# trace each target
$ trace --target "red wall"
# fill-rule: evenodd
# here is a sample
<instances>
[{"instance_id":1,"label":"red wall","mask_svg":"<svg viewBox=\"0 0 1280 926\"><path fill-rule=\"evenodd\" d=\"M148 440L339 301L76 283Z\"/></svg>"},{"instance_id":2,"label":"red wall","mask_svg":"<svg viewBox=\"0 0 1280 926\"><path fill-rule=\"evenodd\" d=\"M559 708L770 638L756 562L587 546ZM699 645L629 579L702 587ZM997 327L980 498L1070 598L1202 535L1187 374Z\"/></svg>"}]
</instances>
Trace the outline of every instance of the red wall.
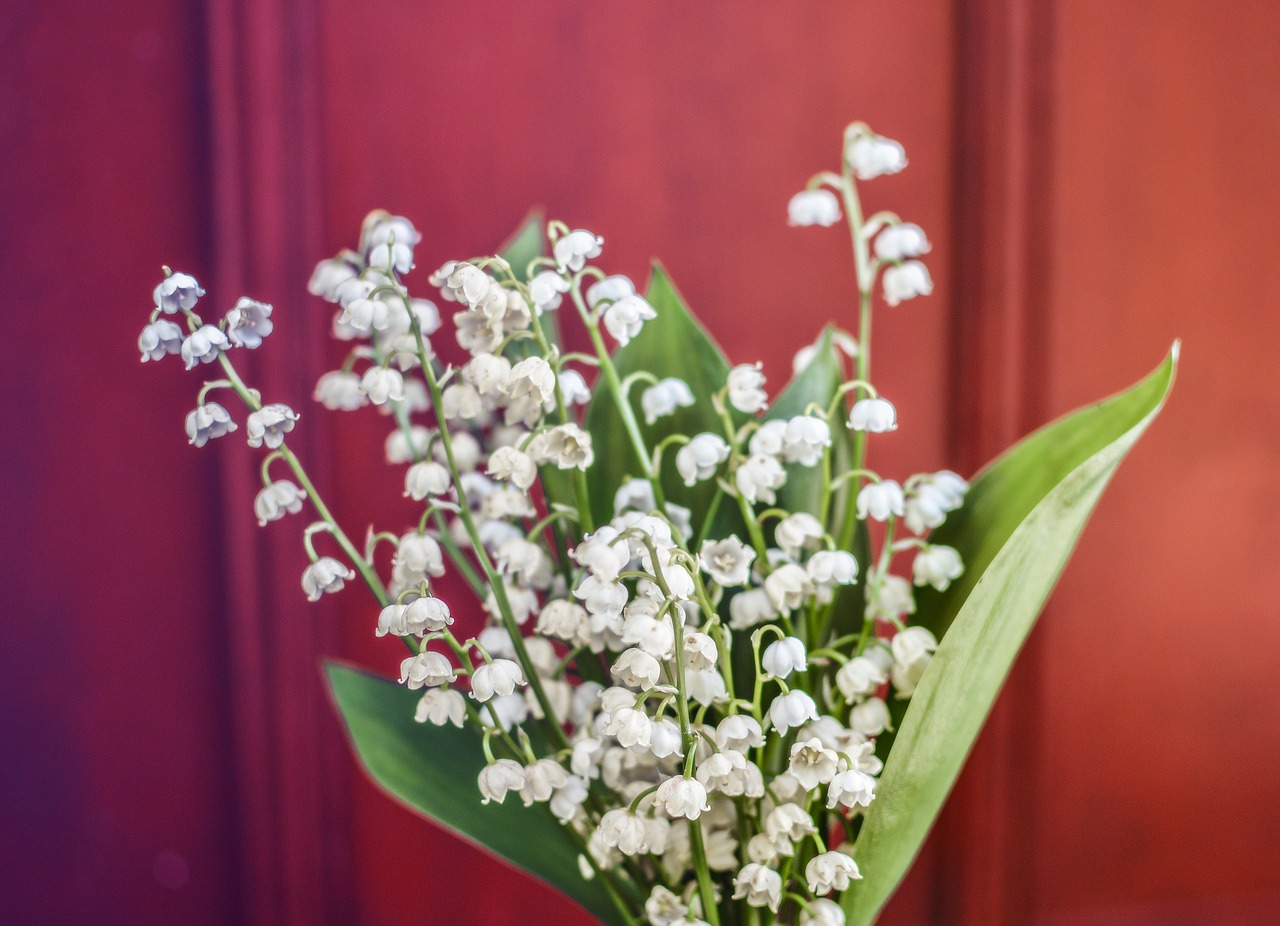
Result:
<instances>
[{"instance_id":1,"label":"red wall","mask_svg":"<svg viewBox=\"0 0 1280 926\"><path fill-rule=\"evenodd\" d=\"M772 386L785 381L791 354L832 317L852 326L847 242L838 230L787 229L784 203L812 171L834 165L843 123L859 117L907 145L909 171L869 186L869 207L893 208L931 233L936 294L879 316L875 380L898 405L904 428L878 445L876 465L896 474L945 465L968 467L1027 427L1137 379L1181 335L1185 361L1173 402L1109 490L930 848L885 920L894 923L1271 923L1280 915L1276 786L1279 575L1268 552L1278 510L1268 489L1280 457L1280 399L1272 373L1280 202L1269 174L1280 153L1280 18L1267 0L1237 4L1229 17L1206 0L1146 6L1077 1L807 4L489 5L211 0L195 5L134 0L108 7L54 2L1 11L4 171L0 171L6 327L0 341L0 433L5 519L0 650L3 822L0 922L506 924L532 908L544 921L585 922L570 906L394 806L361 777L344 751L314 670L321 655L342 655L391 674L401 651L373 637L374 609L354 591L329 608L309 608L295 589L304 556L289 526L257 531L249 507L255 462L241 445L191 450L180 431L196 387L170 364L138 365L133 345L162 261L196 272L226 305L246 290L277 305L280 323L253 373L271 396L305 410L300 432L348 529L404 527L408 514L380 457L386 421L372 412L332 422L307 400L311 382L338 356L323 338L329 310L302 293L311 262L353 242L361 215L377 205L410 215L424 232L419 266L492 249L533 204L606 236L605 267L640 277L656 255L735 361L763 359ZM439 897L460 890L466 903L442 913Z\"/></svg>"}]
</instances>

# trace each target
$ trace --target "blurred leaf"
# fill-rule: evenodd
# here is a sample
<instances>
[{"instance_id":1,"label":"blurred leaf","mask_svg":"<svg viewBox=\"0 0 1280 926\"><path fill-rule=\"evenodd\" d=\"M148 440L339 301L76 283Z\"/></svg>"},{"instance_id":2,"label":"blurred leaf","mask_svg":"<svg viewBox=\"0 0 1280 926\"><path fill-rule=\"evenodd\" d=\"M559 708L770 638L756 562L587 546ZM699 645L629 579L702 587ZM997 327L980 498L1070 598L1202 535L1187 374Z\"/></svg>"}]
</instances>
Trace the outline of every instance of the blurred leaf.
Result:
<instances>
[{"instance_id":1,"label":"blurred leaf","mask_svg":"<svg viewBox=\"0 0 1280 926\"><path fill-rule=\"evenodd\" d=\"M1061 573L1092 510L1119 463L1158 413L1172 386L1179 352L1177 343L1163 365L1132 389L1065 417L1026 438L988 466L975 479L964 505L931 539L960 550L967 572L944 593L920 597L916 623L946 634L907 707L855 848L864 879L851 886L843 901L850 926L871 924L905 873L933 823L1031 627Z\"/></svg>"},{"instance_id":2,"label":"blurred leaf","mask_svg":"<svg viewBox=\"0 0 1280 926\"><path fill-rule=\"evenodd\" d=\"M691 313L660 264L654 264L646 295L657 316L646 323L639 334L612 356L621 379L641 369L659 378L676 377L688 383L696 403L646 426L639 399L647 383L638 383L630 390L630 400L649 450L674 432L693 436L705 430L723 436L723 430L710 398L724 386L730 365L717 345ZM595 462L588 474L591 490L593 514L598 524L612 519L614 494L628 477L639 478L642 472L607 382L598 378L586 420L594 442ZM715 491L714 479L686 488L674 468L675 446L664 451L661 483L667 500L692 509L694 526L699 526Z\"/></svg>"},{"instance_id":3,"label":"blurred leaf","mask_svg":"<svg viewBox=\"0 0 1280 926\"><path fill-rule=\"evenodd\" d=\"M528 282L528 265L536 258L543 255L546 238L544 228L544 218L540 210L534 209L525 219L517 230L502 244L497 253L510 264L514 274L520 282Z\"/></svg>"},{"instance_id":4,"label":"blurred leaf","mask_svg":"<svg viewBox=\"0 0 1280 926\"><path fill-rule=\"evenodd\" d=\"M473 728L438 727L413 721L418 694L398 684L331 661L325 665L329 686L355 752L373 781L391 796L446 829L552 885L608 924L622 923L600 879L583 880L577 864L578 851L544 804L525 808L517 794L509 795L503 804L482 805L476 777L485 765L480 733Z\"/></svg>"}]
</instances>

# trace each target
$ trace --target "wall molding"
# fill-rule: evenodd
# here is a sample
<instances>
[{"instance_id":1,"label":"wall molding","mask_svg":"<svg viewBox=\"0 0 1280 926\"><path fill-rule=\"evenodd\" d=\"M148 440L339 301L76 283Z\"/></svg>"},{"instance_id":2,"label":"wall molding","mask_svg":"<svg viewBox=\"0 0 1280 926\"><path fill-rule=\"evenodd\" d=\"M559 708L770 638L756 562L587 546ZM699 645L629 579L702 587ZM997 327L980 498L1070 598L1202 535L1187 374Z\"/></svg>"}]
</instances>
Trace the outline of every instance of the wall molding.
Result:
<instances>
[{"instance_id":1,"label":"wall molding","mask_svg":"<svg viewBox=\"0 0 1280 926\"><path fill-rule=\"evenodd\" d=\"M251 501L258 488L257 463L237 447L220 458L229 597L229 627L240 870L244 923L354 923L353 871L349 856L348 767L343 743L334 735L318 666L323 654L334 650L336 608L302 602L297 583L283 580L305 564L296 529L258 529L251 516ZM304 0L208 0L206 7L210 157L210 207L215 269L210 290L221 303L247 293L274 304L278 320L269 359L258 353L240 360L267 399L300 404L326 367L327 343L324 327L290 323L308 313L303 286L322 247L322 147L318 13ZM306 415L290 439L320 484L325 484L333 447L322 416Z\"/></svg>"},{"instance_id":2,"label":"wall molding","mask_svg":"<svg viewBox=\"0 0 1280 926\"><path fill-rule=\"evenodd\" d=\"M956 299L951 341L952 429L947 442L954 459L970 473L1043 421L1049 355L1043 310L1049 280L1051 228L1050 203L1054 27L1055 4L1042 0L958 0L956 5L954 222ZM939 824L940 855L933 906L935 922L979 926L1029 923L1033 912L1034 794L1040 655L1033 632L996 703Z\"/></svg>"}]
</instances>

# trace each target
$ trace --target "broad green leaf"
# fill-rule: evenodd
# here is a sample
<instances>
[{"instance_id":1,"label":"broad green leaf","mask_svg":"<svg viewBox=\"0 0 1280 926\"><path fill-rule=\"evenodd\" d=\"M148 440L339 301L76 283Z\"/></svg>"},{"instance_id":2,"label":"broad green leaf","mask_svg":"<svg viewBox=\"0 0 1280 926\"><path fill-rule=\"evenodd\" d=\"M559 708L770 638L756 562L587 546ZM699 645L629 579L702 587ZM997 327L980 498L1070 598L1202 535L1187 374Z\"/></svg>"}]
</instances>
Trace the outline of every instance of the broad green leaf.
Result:
<instances>
[{"instance_id":1,"label":"broad green leaf","mask_svg":"<svg viewBox=\"0 0 1280 926\"><path fill-rule=\"evenodd\" d=\"M1157 414L1172 387L1179 351L1176 343L1167 360L1150 376L1127 391L1054 422L1014 446L976 476L964 506L932 538L960 550L967 573L944 594L921 597L916 621L946 635L908 705L887 759L877 792L857 841L857 858L864 877L850 888L843 901L850 926L865 926L873 921L909 867L950 790L1016 656L1067 561L1091 511L1120 462Z\"/></svg>"},{"instance_id":2,"label":"broad green leaf","mask_svg":"<svg viewBox=\"0 0 1280 926\"><path fill-rule=\"evenodd\" d=\"M461 729L415 723L413 716L418 695L390 681L331 661L325 668L330 688L357 756L374 782L396 799L441 826L559 889L608 925L622 922L599 878L588 881L581 876L577 861L578 851L544 804L525 809L517 795L509 795L503 804L482 805L476 778L485 764L480 735L469 725Z\"/></svg>"},{"instance_id":3,"label":"broad green leaf","mask_svg":"<svg viewBox=\"0 0 1280 926\"><path fill-rule=\"evenodd\" d=\"M612 356L621 379L637 371L647 371L660 379L673 376L687 382L695 399L695 404L646 426L640 406L640 395L647 384L638 382L630 391L630 400L649 450L674 432L692 436L707 430L722 436L723 430L710 398L724 386L730 366L720 349L692 314L662 267L655 262L645 296L656 312L656 318L647 321L639 334ZM628 477L638 477L643 473L607 382L599 378L585 419L595 447L595 463L588 472L593 514L597 524L612 519L614 494ZM674 468L675 446L665 451L662 463L662 486L666 499L694 510L694 524L698 525L716 490L711 479L687 489Z\"/></svg>"}]
</instances>

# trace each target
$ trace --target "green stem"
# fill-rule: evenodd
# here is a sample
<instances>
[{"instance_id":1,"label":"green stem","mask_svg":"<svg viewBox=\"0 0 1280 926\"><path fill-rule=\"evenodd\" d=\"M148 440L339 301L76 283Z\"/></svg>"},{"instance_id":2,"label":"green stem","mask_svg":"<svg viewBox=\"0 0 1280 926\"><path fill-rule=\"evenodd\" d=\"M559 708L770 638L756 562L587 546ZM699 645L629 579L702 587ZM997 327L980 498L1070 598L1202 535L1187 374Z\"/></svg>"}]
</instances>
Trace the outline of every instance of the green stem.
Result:
<instances>
[{"instance_id":1,"label":"green stem","mask_svg":"<svg viewBox=\"0 0 1280 926\"><path fill-rule=\"evenodd\" d=\"M277 451L286 462L298 480L300 486L307 494L312 506L321 519L328 525L329 531L360 574L379 604L384 607L391 602L389 593L371 565L361 554L338 524L307 474L301 462L283 441ZM224 352L219 354L219 360L231 383L233 389L254 413L262 408L262 404L256 394L249 390Z\"/></svg>"},{"instance_id":2,"label":"green stem","mask_svg":"<svg viewBox=\"0 0 1280 926\"><path fill-rule=\"evenodd\" d=\"M624 391L620 377L600 333L598 322L594 319L583 301L577 285L571 288L570 294L588 331L600 363L600 369L609 387L644 477L652 484L656 506L660 509L665 509L665 499L658 474L653 470L651 458L629 400Z\"/></svg>"},{"instance_id":3,"label":"green stem","mask_svg":"<svg viewBox=\"0 0 1280 926\"><path fill-rule=\"evenodd\" d=\"M514 617L504 584L483 545L461 482L454 454L451 432L444 417L438 414L439 435L458 496L459 513L477 559L491 590L521 668L543 714L543 726L557 748L568 748L570 744L561 726L529 656L520 628ZM442 395L440 386L431 363L419 321L415 315L411 315L411 329L416 341L420 361L434 408L442 408Z\"/></svg>"}]
</instances>

